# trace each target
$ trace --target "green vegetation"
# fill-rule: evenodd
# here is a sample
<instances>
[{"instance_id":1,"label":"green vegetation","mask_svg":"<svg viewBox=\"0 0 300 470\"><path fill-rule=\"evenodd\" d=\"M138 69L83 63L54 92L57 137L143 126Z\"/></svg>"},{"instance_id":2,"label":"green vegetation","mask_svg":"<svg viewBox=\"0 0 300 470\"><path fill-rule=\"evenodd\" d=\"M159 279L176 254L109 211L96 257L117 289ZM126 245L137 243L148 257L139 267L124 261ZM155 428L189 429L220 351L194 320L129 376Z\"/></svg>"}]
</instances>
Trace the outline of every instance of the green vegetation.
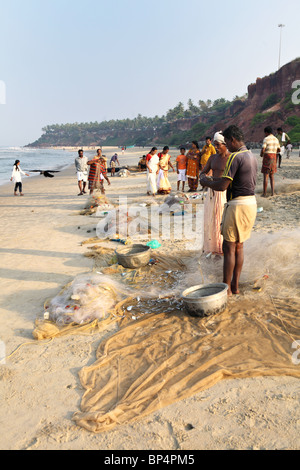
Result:
<instances>
[{"instance_id":1,"label":"green vegetation","mask_svg":"<svg viewBox=\"0 0 300 470\"><path fill-rule=\"evenodd\" d=\"M293 116L291 116L286 120L285 125L290 126L293 128L288 132L288 134L292 142L300 142L300 117L295 115Z\"/></svg>"},{"instance_id":2,"label":"green vegetation","mask_svg":"<svg viewBox=\"0 0 300 470\"><path fill-rule=\"evenodd\" d=\"M195 135L196 136L202 141L205 137L205 133L209 126L202 123L195 124L190 130L186 131L182 131L175 133L173 132L168 142L168 145L174 146L178 146L187 142L190 142L195 139Z\"/></svg>"},{"instance_id":3,"label":"green vegetation","mask_svg":"<svg viewBox=\"0 0 300 470\"><path fill-rule=\"evenodd\" d=\"M261 108L262 111L266 110L270 108L276 104L277 104L279 100L277 94L275 93L273 93L265 100Z\"/></svg>"},{"instance_id":4,"label":"green vegetation","mask_svg":"<svg viewBox=\"0 0 300 470\"><path fill-rule=\"evenodd\" d=\"M205 101L199 100L197 105L189 98L186 108L181 101L163 116L145 117L140 114L134 119L113 120L100 122L56 124L46 126L42 130L44 135L30 146L62 146L115 145L133 145L144 146L150 143L160 141L170 145L179 145L192 140L196 138L200 140L204 138L206 130L212 125L222 119L226 110L237 100L245 100L246 96L240 97L236 96L231 102L222 97L214 101L210 100ZM185 121L195 120L195 124L188 130L182 130L188 128L191 123L185 125Z\"/></svg>"},{"instance_id":5,"label":"green vegetation","mask_svg":"<svg viewBox=\"0 0 300 470\"><path fill-rule=\"evenodd\" d=\"M283 106L286 111L291 111L295 109L297 105L294 104L292 100L292 96L296 90L292 89L291 90L287 92L283 103Z\"/></svg>"},{"instance_id":6,"label":"green vegetation","mask_svg":"<svg viewBox=\"0 0 300 470\"><path fill-rule=\"evenodd\" d=\"M259 113L252 119L251 124L252 127L265 123L273 113L271 112L267 113Z\"/></svg>"},{"instance_id":7,"label":"green vegetation","mask_svg":"<svg viewBox=\"0 0 300 470\"><path fill-rule=\"evenodd\" d=\"M285 125L291 126L293 127L299 125L300 125L300 117L298 116L295 115L288 117L285 123Z\"/></svg>"}]
</instances>

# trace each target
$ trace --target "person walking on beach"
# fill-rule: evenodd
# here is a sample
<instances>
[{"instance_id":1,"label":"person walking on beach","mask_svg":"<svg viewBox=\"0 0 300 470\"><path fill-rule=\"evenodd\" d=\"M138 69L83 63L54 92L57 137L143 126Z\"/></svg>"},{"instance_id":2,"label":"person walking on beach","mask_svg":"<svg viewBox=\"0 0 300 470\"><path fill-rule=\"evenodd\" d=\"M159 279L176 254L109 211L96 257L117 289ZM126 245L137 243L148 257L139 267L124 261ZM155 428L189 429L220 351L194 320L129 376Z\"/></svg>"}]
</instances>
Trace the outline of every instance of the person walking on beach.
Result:
<instances>
[{"instance_id":1,"label":"person walking on beach","mask_svg":"<svg viewBox=\"0 0 300 470\"><path fill-rule=\"evenodd\" d=\"M293 147L291 143L289 143L288 145L287 143L286 150L287 159L290 159L292 153Z\"/></svg>"},{"instance_id":2,"label":"person walking on beach","mask_svg":"<svg viewBox=\"0 0 300 470\"><path fill-rule=\"evenodd\" d=\"M281 168L282 159L284 155L286 148L287 145L291 143L290 139L287 133L283 132L283 130L280 126L277 130L278 135L276 136L278 139L280 144L281 150L279 154L278 152L278 168Z\"/></svg>"},{"instance_id":3,"label":"person walking on beach","mask_svg":"<svg viewBox=\"0 0 300 470\"><path fill-rule=\"evenodd\" d=\"M274 136L272 128L269 126L264 129L265 136L262 147L261 156L263 159L261 172L264 178L263 187L263 192L262 197L267 197L267 192L268 180L270 176L271 194L274 197L274 176L277 171L277 157L281 150L280 143L278 139Z\"/></svg>"},{"instance_id":4,"label":"person walking on beach","mask_svg":"<svg viewBox=\"0 0 300 470\"><path fill-rule=\"evenodd\" d=\"M182 192L184 192L185 187L185 183L187 180L186 174L187 170L187 164L186 149L183 147L181 147L180 152L181 152L179 156L177 157L176 162L177 176L178 174L177 191L181 190L180 189L180 182L182 182Z\"/></svg>"},{"instance_id":5,"label":"person walking on beach","mask_svg":"<svg viewBox=\"0 0 300 470\"><path fill-rule=\"evenodd\" d=\"M110 162L111 172L111 177L113 177L115 176L116 166L118 164L120 168L120 164L118 159L118 155L116 152L112 157Z\"/></svg>"},{"instance_id":6,"label":"person walking on beach","mask_svg":"<svg viewBox=\"0 0 300 470\"><path fill-rule=\"evenodd\" d=\"M84 154L83 150L79 150L78 152L78 156L75 160L75 165L77 173L78 185L80 193L77 195L80 196L87 193L85 191L87 183L88 177L88 167L87 163L88 161L87 157L84 156Z\"/></svg>"},{"instance_id":7,"label":"person walking on beach","mask_svg":"<svg viewBox=\"0 0 300 470\"><path fill-rule=\"evenodd\" d=\"M87 165L89 165L90 169L88 178L89 184L90 195L92 195L95 189L101 191L101 194L105 194L104 185L104 178L107 182L109 186L111 184L107 176L106 163L104 157L101 155L102 151L100 150L94 158L93 160L87 162Z\"/></svg>"},{"instance_id":8,"label":"person walking on beach","mask_svg":"<svg viewBox=\"0 0 300 470\"><path fill-rule=\"evenodd\" d=\"M192 141L192 146L187 155L187 175L189 188L190 188L188 192L193 192L197 191L199 183L200 162L201 156L198 142L196 141Z\"/></svg>"},{"instance_id":9,"label":"person walking on beach","mask_svg":"<svg viewBox=\"0 0 300 470\"><path fill-rule=\"evenodd\" d=\"M244 242L249 239L256 219L257 211L257 205L255 193L258 166L256 157L247 148L244 142L244 136L242 132L238 127L233 125L227 128L223 133L228 150L232 153L228 159L223 176L212 181L212 180L203 175L201 179L201 186L210 188L215 191L227 191L227 203L225 206L221 227L221 231L224 240L223 245L224 260L223 275L223 282L228 285L228 295L239 294L239 281L243 266L244 260Z\"/></svg>"},{"instance_id":10,"label":"person walking on beach","mask_svg":"<svg viewBox=\"0 0 300 470\"><path fill-rule=\"evenodd\" d=\"M155 147L154 146L146 157L147 175L147 195L151 195L151 193L154 197L157 193L157 178L159 171L159 158L157 154L157 148Z\"/></svg>"},{"instance_id":11,"label":"person walking on beach","mask_svg":"<svg viewBox=\"0 0 300 470\"><path fill-rule=\"evenodd\" d=\"M19 192L20 196L24 196L23 191L22 179L22 175L29 177L30 176L29 174L24 172L20 167L20 161L16 160L13 168L12 175L10 181L14 181L15 185L14 192L14 196L17 196L17 192L19 189Z\"/></svg>"},{"instance_id":12,"label":"person walking on beach","mask_svg":"<svg viewBox=\"0 0 300 470\"><path fill-rule=\"evenodd\" d=\"M224 208L227 201L226 192L215 191L209 188L204 203L204 246L203 250L205 254L211 254L223 255L223 237L221 234L221 225ZM213 178L221 178L224 172L230 154L227 148L223 134L219 132L214 135L214 147L217 153L212 155L204 167L200 175L200 185L203 176L210 176Z\"/></svg>"},{"instance_id":13,"label":"person walking on beach","mask_svg":"<svg viewBox=\"0 0 300 470\"><path fill-rule=\"evenodd\" d=\"M157 184L158 190L158 194L170 194L170 193L172 189L168 176L169 167L173 169L173 173L175 170L171 162L171 157L168 152L169 152L169 148L170 147L166 146L163 148L163 152L159 155L159 171Z\"/></svg>"}]
</instances>

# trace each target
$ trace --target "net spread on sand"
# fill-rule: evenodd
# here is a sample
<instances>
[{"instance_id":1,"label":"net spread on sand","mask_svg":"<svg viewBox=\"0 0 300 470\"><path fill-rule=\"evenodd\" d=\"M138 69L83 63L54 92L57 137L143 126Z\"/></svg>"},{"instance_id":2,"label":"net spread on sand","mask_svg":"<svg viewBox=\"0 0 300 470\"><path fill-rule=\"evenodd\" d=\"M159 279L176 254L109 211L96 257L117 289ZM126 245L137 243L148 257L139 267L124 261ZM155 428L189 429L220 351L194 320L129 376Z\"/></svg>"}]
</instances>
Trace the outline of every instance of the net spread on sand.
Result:
<instances>
[{"instance_id":1,"label":"net spread on sand","mask_svg":"<svg viewBox=\"0 0 300 470\"><path fill-rule=\"evenodd\" d=\"M198 253L188 252L172 256L163 254L161 250L155 253L157 264L132 272L117 265L108 265L112 253L96 246L90 251L95 259L95 270L101 269L106 279L113 279L118 296L110 306L114 312L107 318L90 317L91 323L86 325L68 325L63 328L46 322L37 325L36 339L42 331L40 339L65 334L84 333L106 328L108 322L118 322L120 330L99 346L96 363L80 371L81 383L85 390L81 405L81 411L76 413L73 418L78 425L95 433L111 430L117 425L130 423L175 402L189 397L209 388L223 379L246 378L262 376L287 376L300 377L300 365L293 360L295 342L300 340L299 256L300 250L299 231L265 235L254 234L246 246L246 258L242 281L243 295L230 299L227 310L223 313L210 318L192 318L185 313L180 298L180 292L192 285L220 281L222 274L222 259L207 259ZM47 336L47 324L56 330Z\"/></svg>"},{"instance_id":2,"label":"net spread on sand","mask_svg":"<svg viewBox=\"0 0 300 470\"><path fill-rule=\"evenodd\" d=\"M84 368L80 373L81 383L86 391L81 402L81 412L75 414L73 418L77 424L95 433L111 430L117 425L130 423L174 402L187 398L209 388L223 379L246 378L262 376L287 376L300 377L300 367L292 362L292 343L300 337L299 306L276 300L273 304L252 302L242 305L236 303L227 311L215 318L195 319L181 313L152 315L125 327L99 347L97 354L97 360L92 366Z\"/></svg>"}]
</instances>

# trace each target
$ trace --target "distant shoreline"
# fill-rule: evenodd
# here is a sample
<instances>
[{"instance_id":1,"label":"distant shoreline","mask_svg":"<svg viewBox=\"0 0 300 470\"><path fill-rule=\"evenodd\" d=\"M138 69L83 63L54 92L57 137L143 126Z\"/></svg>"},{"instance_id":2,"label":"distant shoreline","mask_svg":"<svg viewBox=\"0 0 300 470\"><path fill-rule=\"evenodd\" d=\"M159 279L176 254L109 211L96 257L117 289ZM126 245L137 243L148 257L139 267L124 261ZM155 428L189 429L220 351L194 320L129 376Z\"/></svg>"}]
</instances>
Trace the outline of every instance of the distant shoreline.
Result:
<instances>
[{"instance_id":1,"label":"distant shoreline","mask_svg":"<svg viewBox=\"0 0 300 470\"><path fill-rule=\"evenodd\" d=\"M79 149L81 149L85 151L92 151L96 150L102 146L48 146L50 147L38 146L33 147L31 146L24 146L24 148L28 148L42 150L53 150L72 151L76 151ZM113 146L107 146L103 147L102 148L119 148L121 147Z\"/></svg>"}]
</instances>

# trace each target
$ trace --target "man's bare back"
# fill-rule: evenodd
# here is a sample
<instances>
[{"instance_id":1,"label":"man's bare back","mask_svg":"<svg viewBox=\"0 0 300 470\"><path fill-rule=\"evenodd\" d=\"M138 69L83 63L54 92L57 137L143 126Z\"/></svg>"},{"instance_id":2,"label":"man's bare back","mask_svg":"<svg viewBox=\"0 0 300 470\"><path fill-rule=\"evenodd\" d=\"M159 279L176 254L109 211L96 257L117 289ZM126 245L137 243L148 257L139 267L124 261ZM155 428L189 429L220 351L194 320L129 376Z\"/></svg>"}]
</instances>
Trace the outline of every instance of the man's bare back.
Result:
<instances>
[{"instance_id":1,"label":"man's bare back","mask_svg":"<svg viewBox=\"0 0 300 470\"><path fill-rule=\"evenodd\" d=\"M212 173L212 177L215 178L221 178L223 175L226 165L228 159L230 154L226 148L226 153L225 151L223 155L218 153L214 155L212 155L201 173L201 174L205 174L208 175Z\"/></svg>"}]
</instances>

